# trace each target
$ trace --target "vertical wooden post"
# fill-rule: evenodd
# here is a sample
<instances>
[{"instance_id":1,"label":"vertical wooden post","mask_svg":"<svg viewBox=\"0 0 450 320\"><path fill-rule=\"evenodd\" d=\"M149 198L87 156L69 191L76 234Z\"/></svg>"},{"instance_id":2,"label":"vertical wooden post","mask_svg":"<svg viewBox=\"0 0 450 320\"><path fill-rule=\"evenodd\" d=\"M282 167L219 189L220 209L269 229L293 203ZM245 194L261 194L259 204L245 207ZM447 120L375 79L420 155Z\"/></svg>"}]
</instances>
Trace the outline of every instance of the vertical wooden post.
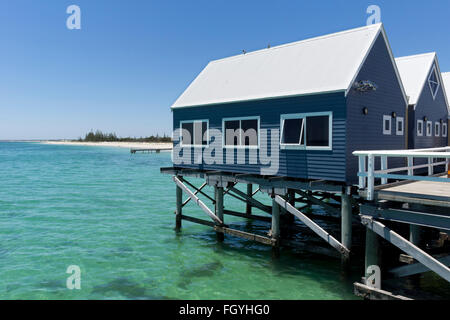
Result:
<instances>
[{"instance_id":1,"label":"vertical wooden post","mask_svg":"<svg viewBox=\"0 0 450 320\"><path fill-rule=\"evenodd\" d=\"M224 196L223 187L219 187L215 186L214 188L215 192L215 213L218 218L223 222L224 222L224 209L223 200ZM221 232L217 232L217 238L220 242L224 240L224 234Z\"/></svg>"},{"instance_id":2,"label":"vertical wooden post","mask_svg":"<svg viewBox=\"0 0 450 320\"><path fill-rule=\"evenodd\" d=\"M421 230L420 226L416 225L410 225L410 228L409 241L413 244L417 246L420 244L421 236Z\"/></svg>"},{"instance_id":3,"label":"vertical wooden post","mask_svg":"<svg viewBox=\"0 0 450 320\"><path fill-rule=\"evenodd\" d=\"M380 256L379 247L379 242L378 235L374 232L368 228L366 228L366 232L365 255L365 277L366 281L367 279L371 274L372 273L368 273L368 268L371 266L376 266L380 267L380 263L379 254Z\"/></svg>"},{"instance_id":4,"label":"vertical wooden post","mask_svg":"<svg viewBox=\"0 0 450 320\"><path fill-rule=\"evenodd\" d=\"M352 206L350 196L351 198L350 191L350 187L346 187L342 189L341 202L341 243L349 250L351 250L352 240Z\"/></svg>"},{"instance_id":5,"label":"vertical wooden post","mask_svg":"<svg viewBox=\"0 0 450 320\"><path fill-rule=\"evenodd\" d=\"M181 229L182 223L182 190L177 184L176 186L176 223L175 230L178 231Z\"/></svg>"},{"instance_id":6,"label":"vertical wooden post","mask_svg":"<svg viewBox=\"0 0 450 320\"><path fill-rule=\"evenodd\" d=\"M288 200L289 204L291 204L294 208L295 206L295 190L291 189L289 189L288 192Z\"/></svg>"},{"instance_id":7,"label":"vertical wooden post","mask_svg":"<svg viewBox=\"0 0 450 320\"><path fill-rule=\"evenodd\" d=\"M274 198L272 200L272 219L271 236L273 239L277 239L278 241L280 234L280 207L278 203L276 202Z\"/></svg>"},{"instance_id":8,"label":"vertical wooden post","mask_svg":"<svg viewBox=\"0 0 450 320\"><path fill-rule=\"evenodd\" d=\"M251 205L247 200L246 205L246 213L247 215L251 215L252 213L252 207ZM253 193L252 186L252 184L247 184L247 196L252 197Z\"/></svg>"},{"instance_id":9,"label":"vertical wooden post","mask_svg":"<svg viewBox=\"0 0 450 320\"><path fill-rule=\"evenodd\" d=\"M272 202L272 215L271 236L274 241L275 240L274 244L272 248L272 257L276 259L277 258L279 257L280 253L279 249L280 227L280 206L275 200L273 197Z\"/></svg>"}]
</instances>

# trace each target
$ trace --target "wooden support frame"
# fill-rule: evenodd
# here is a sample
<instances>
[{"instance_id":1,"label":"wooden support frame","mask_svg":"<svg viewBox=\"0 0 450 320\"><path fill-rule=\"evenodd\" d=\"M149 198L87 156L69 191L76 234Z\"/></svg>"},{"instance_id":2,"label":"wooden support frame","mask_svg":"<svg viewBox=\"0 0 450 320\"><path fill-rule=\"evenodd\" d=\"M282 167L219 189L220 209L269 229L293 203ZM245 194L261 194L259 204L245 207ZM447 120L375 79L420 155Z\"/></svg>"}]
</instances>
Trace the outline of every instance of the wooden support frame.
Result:
<instances>
[{"instance_id":1,"label":"wooden support frame","mask_svg":"<svg viewBox=\"0 0 450 320\"><path fill-rule=\"evenodd\" d=\"M265 212L270 213L271 213L272 210L271 207L265 205L251 197L250 197L245 193L237 189L233 186L231 187L229 187L228 190L237 195L241 197L251 204L253 206Z\"/></svg>"},{"instance_id":2,"label":"wooden support frame","mask_svg":"<svg viewBox=\"0 0 450 320\"><path fill-rule=\"evenodd\" d=\"M395 232L391 230L381 223L368 216L361 215L361 220L362 224L401 250L408 254L431 270L438 274L447 281L450 282L450 269L442 263L413 244Z\"/></svg>"},{"instance_id":3,"label":"wooden support frame","mask_svg":"<svg viewBox=\"0 0 450 320\"><path fill-rule=\"evenodd\" d=\"M173 180L177 185L179 187L203 210L206 214L218 224L221 225L223 224L223 221L218 218L198 197L188 188L184 185L182 181L176 176L173 176Z\"/></svg>"},{"instance_id":4,"label":"wooden support frame","mask_svg":"<svg viewBox=\"0 0 450 320\"><path fill-rule=\"evenodd\" d=\"M394 295L390 292L384 290L378 289L356 282L355 284L354 282L354 294L365 299L372 300L414 300L400 295Z\"/></svg>"},{"instance_id":5,"label":"wooden support frame","mask_svg":"<svg viewBox=\"0 0 450 320\"><path fill-rule=\"evenodd\" d=\"M338 217L340 214L339 210L333 207L314 197L313 194L309 194L300 190L295 190L296 193L310 201L314 204L316 204L320 206L326 210L330 213L331 213L335 216Z\"/></svg>"},{"instance_id":6,"label":"wooden support frame","mask_svg":"<svg viewBox=\"0 0 450 320\"><path fill-rule=\"evenodd\" d=\"M230 228L225 226L221 226L215 225L214 228L215 231L245 239L255 241L264 244L274 246L276 242L273 239L259 235L242 231Z\"/></svg>"},{"instance_id":7,"label":"wooden support frame","mask_svg":"<svg viewBox=\"0 0 450 320\"><path fill-rule=\"evenodd\" d=\"M196 190L194 193L196 196L206 185L207 187L207 183L206 182L204 183L197 189ZM183 202L182 207L183 207L188 203L190 202L191 198L189 197Z\"/></svg>"},{"instance_id":8,"label":"wooden support frame","mask_svg":"<svg viewBox=\"0 0 450 320\"><path fill-rule=\"evenodd\" d=\"M198 188L185 179L183 177L182 181L194 189L207 198L211 201L212 201L213 205L215 203L215 199L214 199L210 196L205 193L199 188Z\"/></svg>"},{"instance_id":9,"label":"wooden support frame","mask_svg":"<svg viewBox=\"0 0 450 320\"><path fill-rule=\"evenodd\" d=\"M439 229L450 230L450 215L448 216L443 215L418 212L410 210L400 209L381 209L373 205L367 204L365 205L361 205L360 210L361 214L363 215L385 220L392 221L422 226L435 228Z\"/></svg>"},{"instance_id":10,"label":"wooden support frame","mask_svg":"<svg viewBox=\"0 0 450 320\"><path fill-rule=\"evenodd\" d=\"M422 264L418 262L394 268L390 270L389 269L389 273L393 275L395 277L403 277L412 275L431 271L431 270ZM447 266L450 266L450 255L440 258L436 258L439 262Z\"/></svg>"},{"instance_id":11,"label":"wooden support frame","mask_svg":"<svg viewBox=\"0 0 450 320\"><path fill-rule=\"evenodd\" d=\"M298 210L281 197L276 195L274 199L280 206L298 218L307 226L319 236L327 242L333 247L337 250L345 257L349 256L350 251L331 235L304 214Z\"/></svg>"}]
</instances>

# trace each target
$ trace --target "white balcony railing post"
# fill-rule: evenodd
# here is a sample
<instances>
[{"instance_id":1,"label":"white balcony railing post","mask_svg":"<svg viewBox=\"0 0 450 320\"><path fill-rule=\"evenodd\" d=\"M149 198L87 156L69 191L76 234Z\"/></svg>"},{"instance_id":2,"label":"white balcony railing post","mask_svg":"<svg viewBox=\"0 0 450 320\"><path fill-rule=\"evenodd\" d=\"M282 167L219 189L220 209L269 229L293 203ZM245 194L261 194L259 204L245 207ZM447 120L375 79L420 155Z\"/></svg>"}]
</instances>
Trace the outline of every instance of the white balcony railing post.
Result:
<instances>
[{"instance_id":1,"label":"white balcony railing post","mask_svg":"<svg viewBox=\"0 0 450 320\"><path fill-rule=\"evenodd\" d=\"M366 174L366 156L364 155L360 155L359 158L359 173L362 174ZM364 189L366 186L366 177L364 176L359 176L359 189Z\"/></svg>"},{"instance_id":2,"label":"white balcony railing post","mask_svg":"<svg viewBox=\"0 0 450 320\"><path fill-rule=\"evenodd\" d=\"M387 156L382 156L381 159L381 170L387 170L388 168L388 160ZM381 178L381 184L387 184L388 180L387 178ZM383 172L383 174L388 174L385 172Z\"/></svg>"},{"instance_id":3,"label":"white balcony railing post","mask_svg":"<svg viewBox=\"0 0 450 320\"><path fill-rule=\"evenodd\" d=\"M415 159L411 156L408 156L407 160L408 172L408 176L413 176L414 174L414 170L413 165L414 161L412 160Z\"/></svg>"},{"instance_id":4,"label":"white balcony railing post","mask_svg":"<svg viewBox=\"0 0 450 320\"><path fill-rule=\"evenodd\" d=\"M433 157L428 157L428 174L429 176L433 175L434 170L433 169Z\"/></svg>"},{"instance_id":5,"label":"white balcony railing post","mask_svg":"<svg viewBox=\"0 0 450 320\"><path fill-rule=\"evenodd\" d=\"M374 156L373 154L369 154L368 157L368 161L367 180L367 199L369 200L373 200L374 194Z\"/></svg>"}]
</instances>

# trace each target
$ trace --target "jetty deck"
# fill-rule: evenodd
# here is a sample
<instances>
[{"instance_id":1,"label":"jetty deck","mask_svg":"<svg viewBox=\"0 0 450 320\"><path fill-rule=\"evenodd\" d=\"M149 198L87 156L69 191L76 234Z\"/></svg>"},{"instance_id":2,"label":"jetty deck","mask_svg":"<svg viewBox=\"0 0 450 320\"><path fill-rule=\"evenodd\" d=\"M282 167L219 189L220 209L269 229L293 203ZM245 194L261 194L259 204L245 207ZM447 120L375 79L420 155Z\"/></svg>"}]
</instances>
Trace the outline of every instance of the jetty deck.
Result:
<instances>
[{"instance_id":1,"label":"jetty deck","mask_svg":"<svg viewBox=\"0 0 450 320\"><path fill-rule=\"evenodd\" d=\"M130 153L133 154L140 152L141 153L151 153L156 152L154 153L159 153L162 151L172 151L172 148L132 148L131 150L130 148Z\"/></svg>"},{"instance_id":2,"label":"jetty deck","mask_svg":"<svg viewBox=\"0 0 450 320\"><path fill-rule=\"evenodd\" d=\"M446 182L418 181L409 181L402 184L394 184L383 186L375 189L375 197L380 200L386 200L399 201L435 205L450 207L450 185ZM443 179L447 179L447 175L445 174L439 176Z\"/></svg>"}]
</instances>

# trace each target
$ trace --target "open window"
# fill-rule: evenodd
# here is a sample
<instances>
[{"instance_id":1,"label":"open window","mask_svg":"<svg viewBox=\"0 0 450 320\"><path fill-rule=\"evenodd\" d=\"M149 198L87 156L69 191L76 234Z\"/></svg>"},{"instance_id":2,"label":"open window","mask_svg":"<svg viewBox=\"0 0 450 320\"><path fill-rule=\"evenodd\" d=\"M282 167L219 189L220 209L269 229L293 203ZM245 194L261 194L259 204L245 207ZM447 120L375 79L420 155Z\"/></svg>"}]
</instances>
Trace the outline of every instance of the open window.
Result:
<instances>
[{"instance_id":1,"label":"open window","mask_svg":"<svg viewBox=\"0 0 450 320\"><path fill-rule=\"evenodd\" d=\"M208 130L209 124L208 120L195 120L193 121L181 121L180 124L182 138L181 143L182 146L208 146L209 135Z\"/></svg>"},{"instance_id":2,"label":"open window","mask_svg":"<svg viewBox=\"0 0 450 320\"><path fill-rule=\"evenodd\" d=\"M428 81L429 87L433 97L434 100L436 96L440 85L439 78L436 68L436 66L434 65L429 76Z\"/></svg>"},{"instance_id":3,"label":"open window","mask_svg":"<svg viewBox=\"0 0 450 320\"><path fill-rule=\"evenodd\" d=\"M257 148L259 145L259 117L248 117L244 118L231 118L223 119L223 143L225 147L234 147L253 148Z\"/></svg>"},{"instance_id":4,"label":"open window","mask_svg":"<svg viewBox=\"0 0 450 320\"><path fill-rule=\"evenodd\" d=\"M446 123L443 123L442 126L442 137L447 137L448 132L448 128Z\"/></svg>"},{"instance_id":5,"label":"open window","mask_svg":"<svg viewBox=\"0 0 450 320\"><path fill-rule=\"evenodd\" d=\"M317 113L295 114L281 115L281 133L280 146L284 149L306 149L327 150L331 150L332 146L332 112L321 112Z\"/></svg>"},{"instance_id":6,"label":"open window","mask_svg":"<svg viewBox=\"0 0 450 320\"><path fill-rule=\"evenodd\" d=\"M417 120L417 136L423 136L423 120Z\"/></svg>"},{"instance_id":7,"label":"open window","mask_svg":"<svg viewBox=\"0 0 450 320\"><path fill-rule=\"evenodd\" d=\"M440 124L439 122L435 122L435 136L438 137L440 136Z\"/></svg>"},{"instance_id":8,"label":"open window","mask_svg":"<svg viewBox=\"0 0 450 320\"><path fill-rule=\"evenodd\" d=\"M404 135L404 118L402 117L397 117L396 120L396 135Z\"/></svg>"},{"instance_id":9,"label":"open window","mask_svg":"<svg viewBox=\"0 0 450 320\"><path fill-rule=\"evenodd\" d=\"M391 120L393 118L389 115L383 115L383 134L386 135L391 135L392 130L391 126L392 124Z\"/></svg>"},{"instance_id":10,"label":"open window","mask_svg":"<svg viewBox=\"0 0 450 320\"><path fill-rule=\"evenodd\" d=\"M426 124L426 136L432 136L432 121L427 121Z\"/></svg>"}]
</instances>

